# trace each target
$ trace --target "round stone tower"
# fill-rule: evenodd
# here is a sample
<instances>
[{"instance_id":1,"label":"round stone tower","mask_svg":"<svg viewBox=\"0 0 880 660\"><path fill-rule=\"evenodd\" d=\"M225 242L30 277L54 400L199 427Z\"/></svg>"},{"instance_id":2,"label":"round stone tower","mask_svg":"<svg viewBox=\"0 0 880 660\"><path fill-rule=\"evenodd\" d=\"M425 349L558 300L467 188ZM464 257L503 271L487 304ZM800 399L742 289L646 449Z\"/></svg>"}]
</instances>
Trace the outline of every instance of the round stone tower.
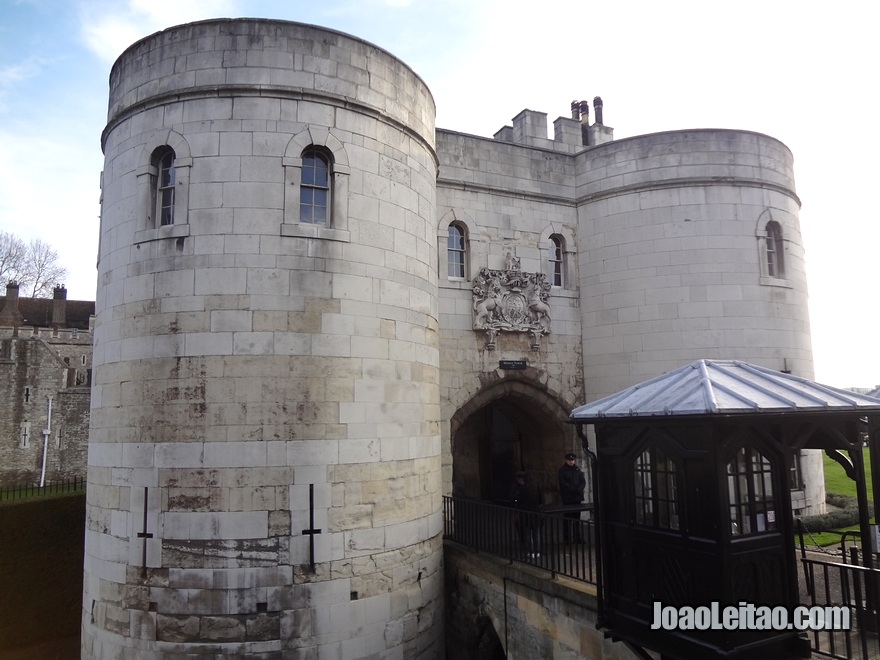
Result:
<instances>
[{"instance_id":1,"label":"round stone tower","mask_svg":"<svg viewBox=\"0 0 880 660\"><path fill-rule=\"evenodd\" d=\"M577 193L585 201L579 212L579 234L590 238L581 245L579 261L584 333L585 387L589 402L699 358L739 359L811 379L813 374L804 255L798 217L800 202L795 192L792 154L784 144L766 135L739 130L699 129L657 133L609 142L584 152L582 182Z\"/></svg>"},{"instance_id":2,"label":"round stone tower","mask_svg":"<svg viewBox=\"0 0 880 660\"><path fill-rule=\"evenodd\" d=\"M795 191L792 154L782 142L762 134L738 130L698 129L658 133L605 143L583 153L579 231L584 240L579 255L586 400L591 401L676 368L696 358L738 359L810 379L814 378L803 245L798 218L800 202ZM806 449L792 471L794 508L823 513L825 497L821 452Z\"/></svg>"},{"instance_id":3,"label":"round stone tower","mask_svg":"<svg viewBox=\"0 0 880 660\"><path fill-rule=\"evenodd\" d=\"M105 155L94 356L84 587L83 658L239 655L246 657L442 657L442 545L438 374L434 102L424 82L402 62L376 46L331 30L286 21L213 20L171 28L139 41L123 53L111 71L108 123L102 138Z\"/></svg>"}]
</instances>

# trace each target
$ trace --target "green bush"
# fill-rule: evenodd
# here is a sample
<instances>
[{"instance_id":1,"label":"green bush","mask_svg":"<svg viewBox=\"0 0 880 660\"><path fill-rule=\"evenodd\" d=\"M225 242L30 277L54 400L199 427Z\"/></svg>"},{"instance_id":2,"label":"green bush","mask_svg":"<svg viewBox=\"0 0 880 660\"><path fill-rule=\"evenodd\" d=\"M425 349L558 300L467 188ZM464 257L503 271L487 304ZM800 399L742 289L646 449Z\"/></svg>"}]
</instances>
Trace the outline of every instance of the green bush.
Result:
<instances>
[{"instance_id":1,"label":"green bush","mask_svg":"<svg viewBox=\"0 0 880 660\"><path fill-rule=\"evenodd\" d=\"M834 509L823 515L805 516L800 518L805 528L811 532L817 532L837 530L859 524L859 514L857 498L853 496L828 492L826 496L826 503L838 508ZM873 517L873 508L869 502L869 517Z\"/></svg>"}]
</instances>

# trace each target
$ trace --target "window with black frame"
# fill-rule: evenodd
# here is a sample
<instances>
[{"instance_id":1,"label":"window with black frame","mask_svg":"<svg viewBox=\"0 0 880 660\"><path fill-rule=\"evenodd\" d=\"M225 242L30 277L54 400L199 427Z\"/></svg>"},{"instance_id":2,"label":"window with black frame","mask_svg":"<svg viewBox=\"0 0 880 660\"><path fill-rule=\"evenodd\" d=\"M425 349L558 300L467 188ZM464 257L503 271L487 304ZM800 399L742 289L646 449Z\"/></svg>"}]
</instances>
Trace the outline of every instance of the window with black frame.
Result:
<instances>
[{"instance_id":1,"label":"window with black frame","mask_svg":"<svg viewBox=\"0 0 880 660\"><path fill-rule=\"evenodd\" d=\"M678 464L657 447L651 447L644 450L634 461L635 506L635 523L658 528L680 530L680 513L681 507L679 499L678 476Z\"/></svg>"},{"instance_id":2,"label":"window with black frame","mask_svg":"<svg viewBox=\"0 0 880 660\"><path fill-rule=\"evenodd\" d=\"M466 271L466 239L464 230L458 223L453 223L448 226L447 249L447 259L448 267L447 274L449 278L464 279Z\"/></svg>"},{"instance_id":3,"label":"window with black frame","mask_svg":"<svg viewBox=\"0 0 880 660\"><path fill-rule=\"evenodd\" d=\"M309 149L302 154L302 166L300 198L300 222L326 226L330 224L331 195L331 166L329 158L321 152L315 149Z\"/></svg>"},{"instance_id":4,"label":"window with black frame","mask_svg":"<svg viewBox=\"0 0 880 660\"><path fill-rule=\"evenodd\" d=\"M783 245L782 228L777 222L771 221L766 226L765 251L766 255L767 273L768 277L781 279L785 278L784 248Z\"/></svg>"},{"instance_id":5,"label":"window with black frame","mask_svg":"<svg viewBox=\"0 0 880 660\"><path fill-rule=\"evenodd\" d=\"M175 153L171 148L167 147L155 151L154 156L154 164L156 168L156 182L154 195L155 201L155 215L158 220L158 226L165 226L174 224L176 179L175 160Z\"/></svg>"},{"instance_id":6,"label":"window with black frame","mask_svg":"<svg viewBox=\"0 0 880 660\"><path fill-rule=\"evenodd\" d=\"M777 531L776 512L774 492L773 466L769 459L753 447L744 446L737 451L727 464L728 502L731 536L744 536Z\"/></svg>"}]
</instances>

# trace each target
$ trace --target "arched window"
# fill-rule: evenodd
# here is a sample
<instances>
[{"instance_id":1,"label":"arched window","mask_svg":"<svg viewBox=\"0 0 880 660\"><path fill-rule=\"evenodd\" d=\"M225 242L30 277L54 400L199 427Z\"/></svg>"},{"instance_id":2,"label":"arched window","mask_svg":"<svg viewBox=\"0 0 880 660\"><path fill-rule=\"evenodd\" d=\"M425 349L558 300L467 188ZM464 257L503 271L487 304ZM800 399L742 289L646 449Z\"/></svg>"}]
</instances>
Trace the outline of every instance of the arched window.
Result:
<instances>
[{"instance_id":1,"label":"arched window","mask_svg":"<svg viewBox=\"0 0 880 660\"><path fill-rule=\"evenodd\" d=\"M550 236L548 268L548 277L552 286L564 287L564 240L557 235Z\"/></svg>"},{"instance_id":2,"label":"arched window","mask_svg":"<svg viewBox=\"0 0 880 660\"><path fill-rule=\"evenodd\" d=\"M635 505L635 523L653 527L677 530L680 529L680 507L678 485L678 469L676 463L657 447L649 447L636 458L634 465Z\"/></svg>"},{"instance_id":3,"label":"arched window","mask_svg":"<svg viewBox=\"0 0 880 660\"><path fill-rule=\"evenodd\" d=\"M319 150L309 148L302 155L302 165L300 199L300 222L326 226L330 224L331 194L331 163L329 157Z\"/></svg>"},{"instance_id":4,"label":"arched window","mask_svg":"<svg viewBox=\"0 0 880 660\"><path fill-rule=\"evenodd\" d=\"M783 279L785 276L782 230L779 224L774 221L769 221L766 227L765 249L766 253L767 273L769 277Z\"/></svg>"},{"instance_id":5,"label":"arched window","mask_svg":"<svg viewBox=\"0 0 880 660\"><path fill-rule=\"evenodd\" d=\"M728 499L731 535L738 536L766 533L777 529L772 465L768 458L752 447L743 447L738 450L727 464L728 486Z\"/></svg>"},{"instance_id":6,"label":"arched window","mask_svg":"<svg viewBox=\"0 0 880 660\"><path fill-rule=\"evenodd\" d=\"M161 147L153 153L153 164L156 169L156 177L154 191L154 217L158 219L158 226L173 225L174 221L176 181L175 158L175 152L169 147Z\"/></svg>"},{"instance_id":7,"label":"arched window","mask_svg":"<svg viewBox=\"0 0 880 660\"><path fill-rule=\"evenodd\" d=\"M448 274L448 278L460 278L464 280L466 271L466 240L464 228L456 223L451 223L448 228L447 252Z\"/></svg>"}]
</instances>

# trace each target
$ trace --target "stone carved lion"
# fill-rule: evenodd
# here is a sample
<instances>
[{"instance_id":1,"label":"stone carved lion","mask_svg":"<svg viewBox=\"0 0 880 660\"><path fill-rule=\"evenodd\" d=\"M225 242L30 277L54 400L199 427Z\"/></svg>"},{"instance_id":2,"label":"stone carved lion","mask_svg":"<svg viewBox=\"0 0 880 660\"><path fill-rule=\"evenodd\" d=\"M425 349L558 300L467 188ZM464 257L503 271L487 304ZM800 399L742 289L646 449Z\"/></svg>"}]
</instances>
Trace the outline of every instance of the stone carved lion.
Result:
<instances>
[{"instance_id":1,"label":"stone carved lion","mask_svg":"<svg viewBox=\"0 0 880 660\"><path fill-rule=\"evenodd\" d=\"M548 303L551 286L546 280L546 275L539 273L525 273L519 267L518 260L508 257L508 270L497 270L482 268L473 283L474 329L487 332L487 349L495 346L495 337L501 332L525 332L535 338L531 345L534 349L540 336L550 333L551 309Z\"/></svg>"}]
</instances>

